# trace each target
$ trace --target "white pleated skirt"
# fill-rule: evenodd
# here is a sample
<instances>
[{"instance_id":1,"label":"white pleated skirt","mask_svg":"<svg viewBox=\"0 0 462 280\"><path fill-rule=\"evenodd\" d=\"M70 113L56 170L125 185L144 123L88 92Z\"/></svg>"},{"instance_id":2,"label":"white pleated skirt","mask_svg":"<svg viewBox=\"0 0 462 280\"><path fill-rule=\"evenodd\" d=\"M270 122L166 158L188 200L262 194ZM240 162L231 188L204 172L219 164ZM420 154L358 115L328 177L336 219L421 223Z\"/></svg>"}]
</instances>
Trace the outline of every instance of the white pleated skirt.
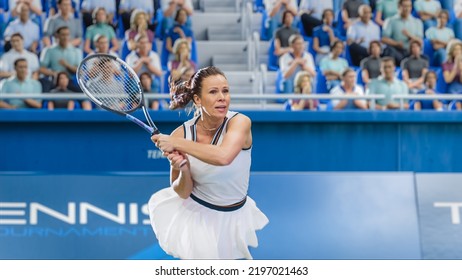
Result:
<instances>
[{"instance_id":1,"label":"white pleated skirt","mask_svg":"<svg viewBox=\"0 0 462 280\"><path fill-rule=\"evenodd\" d=\"M161 247L166 253L180 259L252 259L248 246L257 247L258 243L256 231L261 229L268 223L268 219L257 207L254 201L249 197L242 207L234 211L224 212L211 209L200 204L190 198L184 199L179 197L172 187L161 190L153 194L148 203L151 224Z\"/></svg>"}]
</instances>

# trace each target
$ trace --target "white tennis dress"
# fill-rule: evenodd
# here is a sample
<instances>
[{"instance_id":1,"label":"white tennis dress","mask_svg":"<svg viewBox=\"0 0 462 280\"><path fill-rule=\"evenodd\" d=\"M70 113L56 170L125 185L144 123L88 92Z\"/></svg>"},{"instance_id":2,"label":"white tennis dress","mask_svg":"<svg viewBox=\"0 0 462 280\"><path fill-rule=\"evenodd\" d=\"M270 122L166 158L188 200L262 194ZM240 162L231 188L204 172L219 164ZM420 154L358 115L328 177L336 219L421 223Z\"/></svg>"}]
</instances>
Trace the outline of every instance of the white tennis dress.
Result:
<instances>
[{"instance_id":1,"label":"white tennis dress","mask_svg":"<svg viewBox=\"0 0 462 280\"><path fill-rule=\"evenodd\" d=\"M231 164L224 166L217 166L208 164L198 159L188 155L194 187L191 196L186 199L181 199L171 187L163 189L152 195L149 204L149 210L151 223L160 245L165 252L175 257L183 259L251 259L252 257L247 246L258 247L258 241L255 231L261 229L268 223L268 219L257 207L254 201L247 194L250 171L251 157L251 149L241 150ZM228 121L239 113L229 111L224 122L212 140L212 144L219 145L226 133ZM199 117L195 117L183 124L186 139L196 141L196 125ZM240 205L233 207L222 207L236 204Z\"/></svg>"}]
</instances>

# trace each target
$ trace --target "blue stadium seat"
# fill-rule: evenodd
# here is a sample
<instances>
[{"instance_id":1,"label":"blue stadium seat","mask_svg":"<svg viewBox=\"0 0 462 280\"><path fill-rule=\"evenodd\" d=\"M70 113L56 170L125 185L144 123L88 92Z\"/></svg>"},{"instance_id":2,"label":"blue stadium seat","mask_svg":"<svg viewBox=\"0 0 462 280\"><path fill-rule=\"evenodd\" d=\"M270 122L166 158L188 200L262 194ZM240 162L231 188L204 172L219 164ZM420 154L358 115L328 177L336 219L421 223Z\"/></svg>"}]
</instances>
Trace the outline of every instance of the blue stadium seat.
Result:
<instances>
[{"instance_id":1,"label":"blue stadium seat","mask_svg":"<svg viewBox=\"0 0 462 280\"><path fill-rule=\"evenodd\" d=\"M262 13L262 19L260 31L260 39L263 41L267 41L271 39L272 38L272 34L269 34L269 19L266 10L263 10Z\"/></svg>"},{"instance_id":2,"label":"blue stadium seat","mask_svg":"<svg viewBox=\"0 0 462 280\"><path fill-rule=\"evenodd\" d=\"M275 47L274 44L274 39L271 39L268 51L268 70L272 71L276 71L279 69L278 56L274 54Z\"/></svg>"},{"instance_id":3,"label":"blue stadium seat","mask_svg":"<svg viewBox=\"0 0 462 280\"><path fill-rule=\"evenodd\" d=\"M327 88L325 76L323 75L322 71L318 68L316 71L316 86L315 93L324 94L328 93Z\"/></svg>"},{"instance_id":4,"label":"blue stadium seat","mask_svg":"<svg viewBox=\"0 0 462 280\"><path fill-rule=\"evenodd\" d=\"M5 11L9 11L9 1L7 0L0 0L0 9L3 9Z\"/></svg>"},{"instance_id":5,"label":"blue stadium seat","mask_svg":"<svg viewBox=\"0 0 462 280\"><path fill-rule=\"evenodd\" d=\"M159 8L156 12L153 20L157 23L155 31L155 37L156 37L162 40L164 39L162 36L162 26L163 12L161 8Z\"/></svg>"},{"instance_id":6,"label":"blue stadium seat","mask_svg":"<svg viewBox=\"0 0 462 280\"><path fill-rule=\"evenodd\" d=\"M299 31L300 35L302 35L304 37L309 37L306 34L301 20L300 19L297 23L297 28Z\"/></svg>"},{"instance_id":7,"label":"blue stadium seat","mask_svg":"<svg viewBox=\"0 0 462 280\"><path fill-rule=\"evenodd\" d=\"M364 86L364 82L362 76L362 68L357 68L356 71L356 83L362 86Z\"/></svg>"},{"instance_id":8,"label":"blue stadium seat","mask_svg":"<svg viewBox=\"0 0 462 280\"><path fill-rule=\"evenodd\" d=\"M169 93L170 91L169 83L168 79L170 75L170 71L168 70L166 71L164 71L163 80L164 81L163 86L161 90L162 93Z\"/></svg>"},{"instance_id":9,"label":"blue stadium seat","mask_svg":"<svg viewBox=\"0 0 462 280\"><path fill-rule=\"evenodd\" d=\"M430 66L437 66L433 63L434 61L433 57L434 53L434 50L431 41L428 39L424 39L423 51L424 55L425 55L428 57Z\"/></svg>"},{"instance_id":10,"label":"blue stadium seat","mask_svg":"<svg viewBox=\"0 0 462 280\"><path fill-rule=\"evenodd\" d=\"M337 29L338 33L341 37L346 37L346 30L344 28L344 22L342 16L342 12L341 10L337 12L336 17L336 23L335 28ZM343 41L345 41L344 39Z\"/></svg>"},{"instance_id":11,"label":"blue stadium seat","mask_svg":"<svg viewBox=\"0 0 462 280\"><path fill-rule=\"evenodd\" d=\"M253 7L254 12L261 12L266 9L265 8L263 1L264 2L263 0L254 0Z\"/></svg>"},{"instance_id":12,"label":"blue stadium seat","mask_svg":"<svg viewBox=\"0 0 462 280\"><path fill-rule=\"evenodd\" d=\"M437 82L436 86L437 92L442 93L447 93L447 85L444 79L443 72L444 71L440 68L436 71L437 77Z\"/></svg>"}]
</instances>

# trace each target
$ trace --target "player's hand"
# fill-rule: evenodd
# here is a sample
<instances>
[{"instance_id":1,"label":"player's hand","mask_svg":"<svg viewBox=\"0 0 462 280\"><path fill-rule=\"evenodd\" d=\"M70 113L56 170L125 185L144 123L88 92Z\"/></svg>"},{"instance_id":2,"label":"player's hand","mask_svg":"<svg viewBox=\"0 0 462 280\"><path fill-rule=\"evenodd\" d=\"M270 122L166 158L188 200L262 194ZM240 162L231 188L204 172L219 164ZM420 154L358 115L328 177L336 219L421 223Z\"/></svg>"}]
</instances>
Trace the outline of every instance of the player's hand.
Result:
<instances>
[{"instance_id":1,"label":"player's hand","mask_svg":"<svg viewBox=\"0 0 462 280\"><path fill-rule=\"evenodd\" d=\"M190 164L187 155L177 151L175 151L171 153L168 153L167 157L169 161L172 168L176 170L186 171L187 170L190 168Z\"/></svg>"},{"instance_id":2,"label":"player's hand","mask_svg":"<svg viewBox=\"0 0 462 280\"><path fill-rule=\"evenodd\" d=\"M171 140L172 140L172 137L162 134L156 134L151 137L151 139L162 152L166 153L170 153L174 151L174 146Z\"/></svg>"}]
</instances>

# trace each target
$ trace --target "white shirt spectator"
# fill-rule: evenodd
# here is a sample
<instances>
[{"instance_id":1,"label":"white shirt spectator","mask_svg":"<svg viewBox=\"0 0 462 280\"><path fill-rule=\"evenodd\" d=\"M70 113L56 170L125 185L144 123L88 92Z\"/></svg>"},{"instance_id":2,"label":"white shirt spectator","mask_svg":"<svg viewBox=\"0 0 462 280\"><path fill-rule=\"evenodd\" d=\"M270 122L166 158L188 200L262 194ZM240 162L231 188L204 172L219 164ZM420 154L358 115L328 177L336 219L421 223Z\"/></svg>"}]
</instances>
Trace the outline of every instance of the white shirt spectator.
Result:
<instances>
[{"instance_id":1,"label":"white shirt spectator","mask_svg":"<svg viewBox=\"0 0 462 280\"><path fill-rule=\"evenodd\" d=\"M14 72L14 63L18 58L23 58L27 60L28 72L28 78L30 78L33 73L39 70L40 66L38 56L31 52L24 49L21 53L12 48L8 52L4 53L0 60L0 71L10 72Z\"/></svg>"},{"instance_id":2,"label":"white shirt spectator","mask_svg":"<svg viewBox=\"0 0 462 280\"><path fill-rule=\"evenodd\" d=\"M160 60L158 54L151 50L149 54L150 62L155 67L162 70ZM127 56L126 60L127 64L133 67L138 60L139 58L137 51L133 51ZM141 69L137 73L138 77L141 73L146 72L151 73L151 70L150 72L144 64Z\"/></svg>"},{"instance_id":3,"label":"white shirt spectator","mask_svg":"<svg viewBox=\"0 0 462 280\"><path fill-rule=\"evenodd\" d=\"M334 96L341 96L346 94L342 86L340 85L336 85L330 92L330 94ZM358 85L355 85L353 91L356 95L361 96L365 96L364 91L362 87ZM341 100L339 99L333 99L332 102L333 107L336 107ZM358 100L358 102L360 102L365 106L367 106L367 104L366 100ZM348 104L347 107L344 108L347 109L349 108Z\"/></svg>"},{"instance_id":4,"label":"white shirt spectator","mask_svg":"<svg viewBox=\"0 0 462 280\"><path fill-rule=\"evenodd\" d=\"M284 73L288 70L291 64L294 59L292 53L286 53L280 57L279 66L280 64L280 70ZM315 69L315 65L313 57L311 54L305 51L302 57L305 62L306 63L304 64L313 69ZM295 76L297 72L301 70L301 66L298 66L297 70L295 70L293 74L285 80L293 79Z\"/></svg>"},{"instance_id":5,"label":"white shirt spectator","mask_svg":"<svg viewBox=\"0 0 462 280\"><path fill-rule=\"evenodd\" d=\"M115 14L116 10L116 1L114 0L83 0L81 9L86 10L93 10L98 7L103 7L106 11L106 12L111 14Z\"/></svg>"},{"instance_id":6,"label":"white shirt spectator","mask_svg":"<svg viewBox=\"0 0 462 280\"><path fill-rule=\"evenodd\" d=\"M376 40L381 41L380 27L376 23L371 20L366 24L359 20L352 25L348 28L347 33L347 39L352 39L354 42L362 38L364 39L360 45L368 50L370 42Z\"/></svg>"},{"instance_id":7,"label":"white shirt spectator","mask_svg":"<svg viewBox=\"0 0 462 280\"><path fill-rule=\"evenodd\" d=\"M314 10L312 14L311 15L316 18L320 20L321 20L323 11L326 9L333 9L333 0L301 0L299 7L299 11L310 10Z\"/></svg>"}]
</instances>

